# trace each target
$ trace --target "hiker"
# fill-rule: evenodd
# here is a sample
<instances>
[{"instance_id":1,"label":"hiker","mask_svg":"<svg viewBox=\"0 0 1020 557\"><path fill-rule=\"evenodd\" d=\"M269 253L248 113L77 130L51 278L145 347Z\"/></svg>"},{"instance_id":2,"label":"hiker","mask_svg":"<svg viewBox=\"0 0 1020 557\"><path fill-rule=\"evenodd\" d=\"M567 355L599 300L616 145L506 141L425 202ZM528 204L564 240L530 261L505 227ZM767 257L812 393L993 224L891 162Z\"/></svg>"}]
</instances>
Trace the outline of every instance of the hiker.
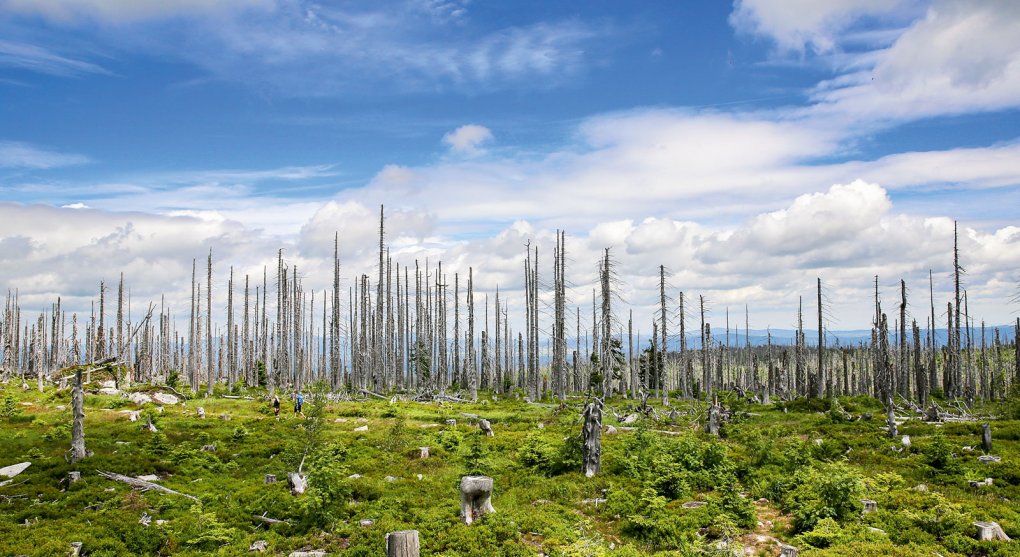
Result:
<instances>
[{"instance_id":1,"label":"hiker","mask_svg":"<svg viewBox=\"0 0 1020 557\"><path fill-rule=\"evenodd\" d=\"M302 410L304 399L303 394L300 392L296 393L294 410L295 414L304 417Z\"/></svg>"},{"instance_id":2,"label":"hiker","mask_svg":"<svg viewBox=\"0 0 1020 557\"><path fill-rule=\"evenodd\" d=\"M279 418L281 406L278 396L274 395L272 404L275 417Z\"/></svg>"}]
</instances>

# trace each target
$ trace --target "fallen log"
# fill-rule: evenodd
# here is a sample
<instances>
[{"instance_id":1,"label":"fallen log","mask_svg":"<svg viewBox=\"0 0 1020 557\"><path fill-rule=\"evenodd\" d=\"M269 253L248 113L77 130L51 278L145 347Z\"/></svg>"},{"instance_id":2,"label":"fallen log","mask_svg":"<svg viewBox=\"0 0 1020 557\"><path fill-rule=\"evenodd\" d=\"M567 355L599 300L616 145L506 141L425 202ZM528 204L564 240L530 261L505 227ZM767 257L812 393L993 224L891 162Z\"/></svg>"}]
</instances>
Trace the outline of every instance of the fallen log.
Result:
<instances>
[{"instance_id":1,"label":"fallen log","mask_svg":"<svg viewBox=\"0 0 1020 557\"><path fill-rule=\"evenodd\" d=\"M125 483L143 491L155 490L170 494L183 496L200 503L200 501L197 497L179 492L151 482L125 475L97 470L98 474L108 479Z\"/></svg>"}]
</instances>

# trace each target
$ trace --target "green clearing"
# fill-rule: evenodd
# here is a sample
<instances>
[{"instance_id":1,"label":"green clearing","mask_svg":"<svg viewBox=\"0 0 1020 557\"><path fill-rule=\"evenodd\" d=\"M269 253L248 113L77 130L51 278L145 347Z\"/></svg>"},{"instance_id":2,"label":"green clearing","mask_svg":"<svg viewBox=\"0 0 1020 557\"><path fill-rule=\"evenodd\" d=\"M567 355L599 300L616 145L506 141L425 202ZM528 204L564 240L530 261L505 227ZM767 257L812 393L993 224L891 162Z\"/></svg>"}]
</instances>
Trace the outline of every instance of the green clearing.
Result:
<instances>
[{"instance_id":1,"label":"green clearing","mask_svg":"<svg viewBox=\"0 0 1020 557\"><path fill-rule=\"evenodd\" d=\"M0 388L0 467L28 460L33 465L0 490L0 555L65 555L71 541L83 542L83 555L246 555L255 540L266 540L269 555L315 549L343 555L383 556L385 532L418 529L424 555L449 557L655 555L779 554L776 539L798 547L801 555L995 556L1020 555L1020 542L977 542L973 521L995 521L1014 539L1020 534L1020 398L973 410L976 415L990 415L998 463L981 464L981 422L952 422L937 426L911 419L900 426L900 434L912 436L912 447L897 453L900 442L884 436L881 405L869 397L842 398L841 405L855 416L870 412L875 418L844 422L823 401L806 399L763 406L728 398L725 402L735 415L717 440L701 431L705 403L675 402L677 421L641 419L633 430L603 435L602 474L587 480L580 472L580 398L571 398L566 407L540 406L483 393L479 404L370 401L332 402L307 394L304 419L295 416L287 399L277 421L263 392L238 392L253 399L199 398L158 411L153 403L140 407L119 396L86 395L86 445L95 454L72 467L63 457L70 444L70 390L26 391L13 382ZM493 476L496 512L467 527L459 517L459 479L470 472ZM132 475L156 474L161 485L199 498L200 502L155 491L143 492L97 475L97 470ZM297 498L288 491L285 474L296 469L304 453L309 490ZM461 411L490 419L496 436L487 439ZM878 511L862 515L861 498L877 501ZM83 479L68 486L65 479L70 470L80 470ZM148 413L159 433L139 430ZM993 479L993 485L973 489L967 480ZM268 525L252 517L261 514L288 523ZM628 401L614 400L607 404L623 415ZM141 409L141 422L130 422L125 411ZM421 446L430 446L431 457L420 459ZM264 484L265 474L276 474L277 484ZM707 503L693 509L681 506L691 500ZM608 411L603 423L620 426ZM215 443L215 453L200 450Z\"/></svg>"}]
</instances>

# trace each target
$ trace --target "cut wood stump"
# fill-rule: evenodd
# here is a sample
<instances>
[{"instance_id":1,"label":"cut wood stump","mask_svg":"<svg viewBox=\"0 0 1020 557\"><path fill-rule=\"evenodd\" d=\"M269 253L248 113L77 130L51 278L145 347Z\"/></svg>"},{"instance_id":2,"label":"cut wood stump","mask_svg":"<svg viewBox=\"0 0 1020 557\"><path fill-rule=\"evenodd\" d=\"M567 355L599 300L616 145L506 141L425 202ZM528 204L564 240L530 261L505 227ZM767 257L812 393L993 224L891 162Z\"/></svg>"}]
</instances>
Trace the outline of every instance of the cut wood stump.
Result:
<instances>
[{"instance_id":1,"label":"cut wood stump","mask_svg":"<svg viewBox=\"0 0 1020 557\"><path fill-rule=\"evenodd\" d=\"M288 487L290 488L292 495L297 496L303 494L307 487L307 480L305 475L299 472L288 473Z\"/></svg>"},{"instance_id":2,"label":"cut wood stump","mask_svg":"<svg viewBox=\"0 0 1020 557\"><path fill-rule=\"evenodd\" d=\"M265 474L264 483L267 484L274 484L277 482L277 478L275 474Z\"/></svg>"},{"instance_id":3,"label":"cut wood stump","mask_svg":"<svg viewBox=\"0 0 1020 557\"><path fill-rule=\"evenodd\" d=\"M977 539L981 541L995 540L1004 541L1012 541L1005 533L999 524L995 522L983 522L979 521L973 523L977 530Z\"/></svg>"},{"instance_id":4,"label":"cut wood stump","mask_svg":"<svg viewBox=\"0 0 1020 557\"><path fill-rule=\"evenodd\" d=\"M782 545L781 548L780 557L797 557L799 550L795 547L788 545Z\"/></svg>"},{"instance_id":5,"label":"cut wood stump","mask_svg":"<svg viewBox=\"0 0 1020 557\"><path fill-rule=\"evenodd\" d=\"M430 454L430 448L428 447L420 447L420 457L421 459L425 459L429 458Z\"/></svg>"},{"instance_id":6,"label":"cut wood stump","mask_svg":"<svg viewBox=\"0 0 1020 557\"><path fill-rule=\"evenodd\" d=\"M496 512L491 502L493 486L493 478L484 476L463 476L460 485L461 497L461 512L466 524L470 524L483 515Z\"/></svg>"},{"instance_id":7,"label":"cut wood stump","mask_svg":"<svg viewBox=\"0 0 1020 557\"><path fill-rule=\"evenodd\" d=\"M486 436L490 437L494 437L494 433L491 426L490 422L488 420L481 418L483 419L479 419L479 428Z\"/></svg>"},{"instance_id":8,"label":"cut wood stump","mask_svg":"<svg viewBox=\"0 0 1020 557\"><path fill-rule=\"evenodd\" d=\"M420 552L419 533L415 530L405 530L386 534L386 557L420 557Z\"/></svg>"}]
</instances>

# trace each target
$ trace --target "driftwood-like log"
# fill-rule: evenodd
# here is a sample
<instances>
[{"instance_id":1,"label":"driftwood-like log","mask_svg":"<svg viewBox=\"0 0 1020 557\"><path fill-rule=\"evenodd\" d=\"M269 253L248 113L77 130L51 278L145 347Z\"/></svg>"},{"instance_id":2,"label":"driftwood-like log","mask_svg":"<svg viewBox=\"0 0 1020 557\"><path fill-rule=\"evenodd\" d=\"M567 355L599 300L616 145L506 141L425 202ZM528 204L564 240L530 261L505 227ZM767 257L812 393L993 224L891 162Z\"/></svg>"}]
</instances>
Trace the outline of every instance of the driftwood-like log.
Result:
<instances>
[{"instance_id":1,"label":"driftwood-like log","mask_svg":"<svg viewBox=\"0 0 1020 557\"><path fill-rule=\"evenodd\" d=\"M461 512L466 524L470 524L483 515L496 512L491 502L493 486L493 478L484 476L463 476L460 485L461 497Z\"/></svg>"},{"instance_id":2,"label":"driftwood-like log","mask_svg":"<svg viewBox=\"0 0 1020 557\"><path fill-rule=\"evenodd\" d=\"M420 552L419 533L415 530L405 530L386 534L386 557L420 557Z\"/></svg>"},{"instance_id":3,"label":"driftwood-like log","mask_svg":"<svg viewBox=\"0 0 1020 557\"><path fill-rule=\"evenodd\" d=\"M100 476L113 480L125 483L143 491L155 490L174 495L186 497L196 502L200 502L197 497L179 492L154 483L129 476L115 473L105 472L97 470Z\"/></svg>"}]
</instances>

